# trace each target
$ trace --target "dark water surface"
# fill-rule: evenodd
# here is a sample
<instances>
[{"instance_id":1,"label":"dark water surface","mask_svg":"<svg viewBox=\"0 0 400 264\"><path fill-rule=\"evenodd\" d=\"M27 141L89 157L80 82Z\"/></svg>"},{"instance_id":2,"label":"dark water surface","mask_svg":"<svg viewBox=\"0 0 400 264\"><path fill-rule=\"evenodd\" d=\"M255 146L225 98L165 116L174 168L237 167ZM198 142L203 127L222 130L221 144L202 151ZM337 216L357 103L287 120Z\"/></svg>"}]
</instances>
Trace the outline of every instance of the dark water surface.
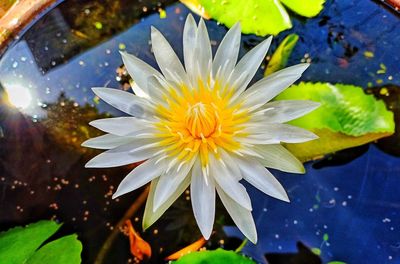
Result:
<instances>
[{"instance_id":1,"label":"dark water surface","mask_svg":"<svg viewBox=\"0 0 400 264\"><path fill-rule=\"evenodd\" d=\"M181 4L170 1L137 1L129 0L86 1L70 0L62 3L41 18L4 54L0 61L0 229L44 219L53 218L65 223L63 229L65 233L77 232L84 245L84 263L93 263L101 246L115 225L142 190L111 200L111 195L119 183L132 167L105 169L83 169L84 163L99 152L79 147L81 142L100 133L86 124L93 119L121 113L95 98L90 89L93 85L128 89L128 78L120 67L122 63L118 50L127 50L155 66L150 44L150 25L156 26L173 44L180 57L182 53L181 35L184 21L189 10ZM245 252L261 262L265 253L295 252L297 240L312 248L320 248L323 262L340 261L348 263L400 263L400 158L396 157L396 148L372 144L340 153L322 161L306 164L307 175L295 175L273 171L287 190L292 202L288 204L269 198L247 185L253 201L254 213L258 228L259 244L245 246ZM372 1L338 0L328 2L324 11L316 18L307 20L294 16L294 28L274 38L272 49L288 34L295 32L301 36L288 64L311 60L312 64L301 80L339 82L369 87L400 83L400 18ZM190 205L185 194L157 224L142 236L153 245L153 263L160 262L165 256L198 239L200 235L193 221ZM130 257L127 238L121 235L115 242L105 263L126 263ZM214 51L227 29L213 21L207 22ZM246 34L242 42L241 55L260 42L262 38ZM213 237L212 247L233 242L221 230ZM224 224L229 224L223 210L217 210L217 230ZM23 107L17 110L6 101L6 91L17 98L12 102ZM132 220L139 231L142 212L140 210ZM224 228L229 237L238 234L236 228ZM158 13L166 9L166 18L162 19ZM394 147L397 141L389 141Z\"/></svg>"}]
</instances>

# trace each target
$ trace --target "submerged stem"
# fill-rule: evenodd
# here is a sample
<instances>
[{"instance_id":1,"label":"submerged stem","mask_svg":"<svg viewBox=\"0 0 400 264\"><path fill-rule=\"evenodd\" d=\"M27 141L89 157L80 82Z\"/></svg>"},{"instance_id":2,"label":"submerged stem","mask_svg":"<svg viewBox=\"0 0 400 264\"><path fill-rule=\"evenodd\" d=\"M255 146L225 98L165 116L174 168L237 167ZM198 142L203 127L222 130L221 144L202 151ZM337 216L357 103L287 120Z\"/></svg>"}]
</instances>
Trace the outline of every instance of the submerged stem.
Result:
<instances>
[{"instance_id":1,"label":"submerged stem","mask_svg":"<svg viewBox=\"0 0 400 264\"><path fill-rule=\"evenodd\" d=\"M147 186L126 212L125 213L124 215L119 221L111 233L103 244L96 258L94 263L97 264L102 264L114 241L120 231L120 229L124 224L126 220L131 218L140 208L144 203L146 200L149 193L150 186Z\"/></svg>"},{"instance_id":2,"label":"submerged stem","mask_svg":"<svg viewBox=\"0 0 400 264\"><path fill-rule=\"evenodd\" d=\"M248 242L248 239L247 238L243 240L243 241L235 251L237 253L241 251L245 246Z\"/></svg>"}]
</instances>

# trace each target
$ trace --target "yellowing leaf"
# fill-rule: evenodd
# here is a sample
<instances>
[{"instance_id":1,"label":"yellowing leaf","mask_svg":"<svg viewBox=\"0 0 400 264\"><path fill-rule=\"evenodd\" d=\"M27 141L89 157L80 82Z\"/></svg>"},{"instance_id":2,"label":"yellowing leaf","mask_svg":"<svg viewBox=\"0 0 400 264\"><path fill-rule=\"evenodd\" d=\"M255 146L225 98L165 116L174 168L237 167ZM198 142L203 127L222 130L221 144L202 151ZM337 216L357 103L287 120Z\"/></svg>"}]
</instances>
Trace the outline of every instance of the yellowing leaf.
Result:
<instances>
[{"instance_id":1,"label":"yellowing leaf","mask_svg":"<svg viewBox=\"0 0 400 264\"><path fill-rule=\"evenodd\" d=\"M211 18L202 6L199 0L180 0L180 2L181 2L187 6L190 10L196 14L201 16L206 19L210 19Z\"/></svg>"},{"instance_id":2,"label":"yellowing leaf","mask_svg":"<svg viewBox=\"0 0 400 264\"><path fill-rule=\"evenodd\" d=\"M165 259L166 260L175 260L180 258L183 256L193 252L198 251L201 247L205 246L203 245L207 242L202 236L201 238L188 246L172 254Z\"/></svg>"},{"instance_id":3,"label":"yellowing leaf","mask_svg":"<svg viewBox=\"0 0 400 264\"><path fill-rule=\"evenodd\" d=\"M144 240L143 240L135 230L130 220L128 218L125 223L128 229L128 233L130 244L130 248L131 254L139 260L141 261L142 260L150 258L152 253L150 245Z\"/></svg>"},{"instance_id":4,"label":"yellowing leaf","mask_svg":"<svg viewBox=\"0 0 400 264\"><path fill-rule=\"evenodd\" d=\"M301 161L304 162L312 160L321 158L325 155L331 153L341 150L358 146L371 142L384 137L390 136L393 133L372 133L357 137L353 136L349 136L342 133L333 132L328 129L316 129L311 131L318 135L319 139L303 143L293 144L285 144L286 148Z\"/></svg>"}]
</instances>

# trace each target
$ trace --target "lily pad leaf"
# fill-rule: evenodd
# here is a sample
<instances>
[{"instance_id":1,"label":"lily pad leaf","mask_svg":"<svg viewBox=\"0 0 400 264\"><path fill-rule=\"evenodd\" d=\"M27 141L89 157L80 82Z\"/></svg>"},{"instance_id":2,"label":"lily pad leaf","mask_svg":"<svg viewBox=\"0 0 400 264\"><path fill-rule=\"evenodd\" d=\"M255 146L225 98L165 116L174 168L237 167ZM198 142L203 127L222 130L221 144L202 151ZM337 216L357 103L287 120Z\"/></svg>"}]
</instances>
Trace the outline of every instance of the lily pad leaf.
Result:
<instances>
[{"instance_id":1,"label":"lily pad leaf","mask_svg":"<svg viewBox=\"0 0 400 264\"><path fill-rule=\"evenodd\" d=\"M242 26L242 33L249 34L255 34L259 36L265 36L269 34L276 35L281 32L292 27L292 23L284 5L299 15L307 17L314 17L322 10L325 0L241 0L226 0L222 1L208 0L179 0L195 13L200 15L207 19L212 18L228 27L232 27L236 22L240 21Z\"/></svg>"},{"instance_id":2,"label":"lily pad leaf","mask_svg":"<svg viewBox=\"0 0 400 264\"><path fill-rule=\"evenodd\" d=\"M69 263L73 264L80 263L80 253L82 249L81 244L74 235L74 240L67 237L56 240L45 245L40 248L41 245L59 229L61 225L53 221L41 221L28 225L25 227L16 227L4 232L0 233L0 258L2 263L13 264L30 263L28 264L41 263L53 263L58 264ZM43 254L45 254L47 258L42 258Z\"/></svg>"},{"instance_id":3,"label":"lily pad leaf","mask_svg":"<svg viewBox=\"0 0 400 264\"><path fill-rule=\"evenodd\" d=\"M371 95L365 94L362 88L350 85L338 84L334 85L329 83L301 83L298 85L293 85L275 98L275 100L311 100L322 103L320 107L309 114L298 119L289 122L290 124L304 128L313 132L319 136L319 139L308 142L297 144L286 144L285 146L297 157L303 162L317 158L336 151L365 144L383 137L393 134L395 129L394 117L392 112L387 110L383 101L377 100Z\"/></svg>"},{"instance_id":4,"label":"lily pad leaf","mask_svg":"<svg viewBox=\"0 0 400 264\"><path fill-rule=\"evenodd\" d=\"M76 234L70 235L60 238L45 245L38 250L25 264L41 264L45 263L58 264L75 264L81 263L81 259L80 254L82 250L82 246L78 239Z\"/></svg>"},{"instance_id":5,"label":"lily pad leaf","mask_svg":"<svg viewBox=\"0 0 400 264\"><path fill-rule=\"evenodd\" d=\"M265 36L269 34L277 35L280 32L293 27L289 16L285 9L279 1L275 0L265 0L261 1L257 0L232 0L226 1L204 0L199 0L200 3L209 16L230 28L237 22L241 21L242 33L249 34L255 34L261 36Z\"/></svg>"},{"instance_id":6,"label":"lily pad leaf","mask_svg":"<svg viewBox=\"0 0 400 264\"><path fill-rule=\"evenodd\" d=\"M319 14L323 8L324 6L325 0L306 0L308 1L302 0L280 0L284 5L296 13L302 16L307 17L313 17Z\"/></svg>"},{"instance_id":7,"label":"lily pad leaf","mask_svg":"<svg viewBox=\"0 0 400 264\"><path fill-rule=\"evenodd\" d=\"M172 263L177 264L223 264L227 263L244 264L255 264L256 262L240 254L231 251L220 249L215 250L211 250L194 252L189 254L185 255L178 260Z\"/></svg>"},{"instance_id":8,"label":"lily pad leaf","mask_svg":"<svg viewBox=\"0 0 400 264\"><path fill-rule=\"evenodd\" d=\"M299 38L300 37L296 34L289 34L279 45L278 47L273 54L269 62L265 71L264 76L266 76L272 73L282 69L285 67L292 52Z\"/></svg>"}]
</instances>

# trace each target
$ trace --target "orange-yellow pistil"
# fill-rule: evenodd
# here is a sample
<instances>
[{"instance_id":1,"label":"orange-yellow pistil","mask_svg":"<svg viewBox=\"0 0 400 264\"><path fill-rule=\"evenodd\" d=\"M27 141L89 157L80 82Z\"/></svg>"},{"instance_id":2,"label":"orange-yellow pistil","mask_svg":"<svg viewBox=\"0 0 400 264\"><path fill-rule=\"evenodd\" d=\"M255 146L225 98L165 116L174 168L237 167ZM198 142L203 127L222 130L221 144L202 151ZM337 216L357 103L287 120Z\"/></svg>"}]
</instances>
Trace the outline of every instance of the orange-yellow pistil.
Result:
<instances>
[{"instance_id":1,"label":"orange-yellow pistil","mask_svg":"<svg viewBox=\"0 0 400 264\"><path fill-rule=\"evenodd\" d=\"M174 164L184 164L199 154L201 160L202 170L208 170L209 153L212 152L218 160L220 157L218 149L221 148L229 152L235 152L240 148L240 144L234 139L246 135L240 132L243 128L241 125L248 120L247 115L247 111L240 111L240 103L229 105L231 96L227 89L219 89L219 85L214 85L213 89L200 84L199 88L191 90L185 86L180 87L179 92L172 88L164 96L166 104L157 106L157 111L162 117L157 126L160 132L157 136L161 138L160 145L165 151L167 157L175 158Z\"/></svg>"}]
</instances>

